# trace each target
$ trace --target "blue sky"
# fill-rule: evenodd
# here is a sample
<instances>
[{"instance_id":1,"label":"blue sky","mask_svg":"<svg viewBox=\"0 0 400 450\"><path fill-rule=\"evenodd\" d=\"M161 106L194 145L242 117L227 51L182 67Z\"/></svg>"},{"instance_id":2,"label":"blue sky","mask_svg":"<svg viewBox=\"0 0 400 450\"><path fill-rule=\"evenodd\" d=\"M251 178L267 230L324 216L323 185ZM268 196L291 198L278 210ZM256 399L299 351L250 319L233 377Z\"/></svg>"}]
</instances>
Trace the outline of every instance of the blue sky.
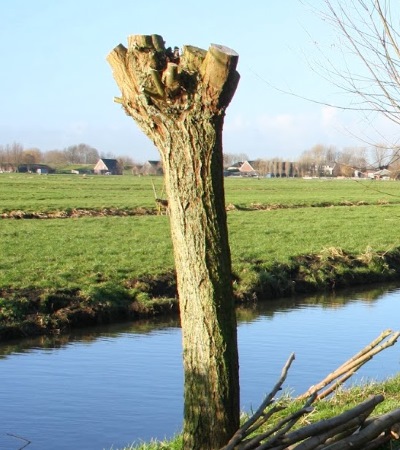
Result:
<instances>
[{"instance_id":1,"label":"blue sky","mask_svg":"<svg viewBox=\"0 0 400 450\"><path fill-rule=\"evenodd\" d=\"M211 43L226 45L238 53L241 78L237 92L227 111L224 133L224 151L228 153L246 153L251 159L276 157L295 158L315 144L335 145L339 148L363 145L357 138L369 130L360 114L351 114L280 92L272 86L324 102L343 103L343 94L312 70L310 62L319 57L314 44L334 42L335 36L325 23L299 0L250 0L246 2L205 0L201 2L186 1L84 0L2 0L0 4L1 27L0 32L0 48L2 64L0 91L0 145L19 141L25 148L37 147L43 150L60 149L83 142L97 148L99 152L130 156L138 161L159 158L155 147L113 100L119 93L105 56L120 42L125 45L129 34L161 34L168 46L193 45L207 49ZM376 118L375 127L392 132L391 127Z\"/></svg>"}]
</instances>

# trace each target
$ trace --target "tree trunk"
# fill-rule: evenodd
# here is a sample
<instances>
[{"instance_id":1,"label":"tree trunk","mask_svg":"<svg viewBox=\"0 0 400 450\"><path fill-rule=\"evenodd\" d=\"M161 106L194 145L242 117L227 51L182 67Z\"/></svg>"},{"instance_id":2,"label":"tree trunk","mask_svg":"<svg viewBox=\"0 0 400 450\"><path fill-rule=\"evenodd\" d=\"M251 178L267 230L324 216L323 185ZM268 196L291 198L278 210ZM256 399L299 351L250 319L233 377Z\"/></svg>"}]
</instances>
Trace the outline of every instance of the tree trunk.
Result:
<instances>
[{"instance_id":1,"label":"tree trunk","mask_svg":"<svg viewBox=\"0 0 400 450\"><path fill-rule=\"evenodd\" d=\"M163 162L177 277L183 339L183 353L185 381L184 442L185 449L217 449L224 446L239 426L239 382L236 325L231 279L231 263L226 218L223 181L222 132L225 109L234 95L239 78L236 68L238 54L225 47L212 45L208 52L191 46L184 47L183 54L165 48L161 36L130 36L128 49L120 45L109 54L108 60L114 71L114 77L122 93L122 98L117 99L159 149Z\"/></svg>"}]
</instances>

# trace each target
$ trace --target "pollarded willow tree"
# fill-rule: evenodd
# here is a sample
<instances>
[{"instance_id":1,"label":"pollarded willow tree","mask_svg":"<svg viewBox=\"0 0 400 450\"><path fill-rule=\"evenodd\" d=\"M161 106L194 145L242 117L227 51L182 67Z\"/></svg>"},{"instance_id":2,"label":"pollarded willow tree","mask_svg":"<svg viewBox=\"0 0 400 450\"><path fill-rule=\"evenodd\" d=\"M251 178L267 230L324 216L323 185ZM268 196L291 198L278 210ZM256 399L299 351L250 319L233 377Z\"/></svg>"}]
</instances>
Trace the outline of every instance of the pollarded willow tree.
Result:
<instances>
[{"instance_id":1,"label":"pollarded willow tree","mask_svg":"<svg viewBox=\"0 0 400 450\"><path fill-rule=\"evenodd\" d=\"M235 92L239 79L236 69L239 55L225 46L211 45L208 51L191 46L185 46L181 55L178 49L166 48L160 35L133 35L128 38L128 49L119 44L107 57L122 96L116 99L157 147L163 162L176 270L183 339L183 354L185 381L184 444L185 449L216 449L222 447L239 427L239 385L236 322L231 280L231 265L224 197L223 174L222 135L225 111Z\"/></svg>"}]
</instances>

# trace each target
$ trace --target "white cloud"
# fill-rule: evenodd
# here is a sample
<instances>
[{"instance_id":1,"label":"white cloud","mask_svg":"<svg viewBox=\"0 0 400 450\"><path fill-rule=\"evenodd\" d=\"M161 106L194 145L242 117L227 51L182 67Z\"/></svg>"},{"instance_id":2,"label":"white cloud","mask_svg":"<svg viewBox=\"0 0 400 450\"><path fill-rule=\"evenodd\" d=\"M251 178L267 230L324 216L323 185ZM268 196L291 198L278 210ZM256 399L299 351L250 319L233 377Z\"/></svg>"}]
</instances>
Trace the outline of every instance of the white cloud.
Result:
<instances>
[{"instance_id":1,"label":"white cloud","mask_svg":"<svg viewBox=\"0 0 400 450\"><path fill-rule=\"evenodd\" d=\"M317 144L333 145L339 148L346 146L357 146L362 145L356 134L348 131L350 126L354 128L354 123L339 110L325 105L313 110L296 113L262 114L251 119L242 115L237 115L229 120L225 129L224 137L229 146L228 152L246 152L251 158L278 156L296 158L304 151Z\"/></svg>"}]
</instances>

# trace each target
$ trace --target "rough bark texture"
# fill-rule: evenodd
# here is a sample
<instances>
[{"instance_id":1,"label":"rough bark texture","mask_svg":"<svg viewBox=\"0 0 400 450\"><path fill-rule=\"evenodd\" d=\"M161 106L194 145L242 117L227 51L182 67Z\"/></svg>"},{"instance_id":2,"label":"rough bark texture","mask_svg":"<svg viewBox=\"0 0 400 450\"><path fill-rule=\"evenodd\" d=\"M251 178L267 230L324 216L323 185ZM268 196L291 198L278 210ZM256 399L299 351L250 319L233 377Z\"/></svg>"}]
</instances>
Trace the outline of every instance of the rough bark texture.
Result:
<instances>
[{"instance_id":1,"label":"rough bark texture","mask_svg":"<svg viewBox=\"0 0 400 450\"><path fill-rule=\"evenodd\" d=\"M185 379L184 444L187 449L217 449L225 444L239 426L239 383L236 326L231 280L231 264L226 219L223 181L222 132L225 109L234 95L239 78L236 68L239 55L226 47L211 45L208 51L190 46L184 47L182 56L177 49L166 49L162 38L158 35L146 36L135 35L128 38L128 49L119 44L107 57L113 69L114 76L123 96L117 100L159 149L163 161L177 277L183 336L183 348Z\"/></svg>"}]
</instances>

